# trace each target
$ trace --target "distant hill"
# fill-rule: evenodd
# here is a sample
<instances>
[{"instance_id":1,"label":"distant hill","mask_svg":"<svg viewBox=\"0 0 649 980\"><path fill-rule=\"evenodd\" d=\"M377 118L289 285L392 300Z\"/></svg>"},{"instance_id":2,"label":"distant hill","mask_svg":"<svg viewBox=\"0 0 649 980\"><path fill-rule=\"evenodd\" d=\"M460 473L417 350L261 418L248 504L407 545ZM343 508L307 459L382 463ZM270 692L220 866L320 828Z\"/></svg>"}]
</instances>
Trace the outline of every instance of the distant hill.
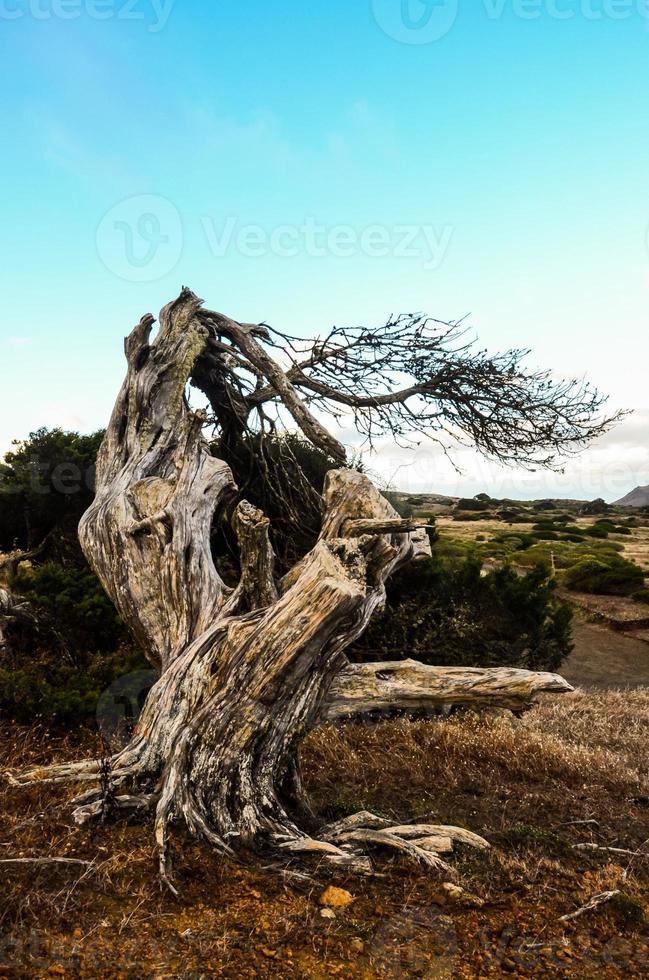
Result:
<instances>
[{"instance_id":1,"label":"distant hill","mask_svg":"<svg viewBox=\"0 0 649 980\"><path fill-rule=\"evenodd\" d=\"M623 506L640 507L649 506L649 486L645 486L643 487L637 487L628 494L616 502L617 505Z\"/></svg>"}]
</instances>

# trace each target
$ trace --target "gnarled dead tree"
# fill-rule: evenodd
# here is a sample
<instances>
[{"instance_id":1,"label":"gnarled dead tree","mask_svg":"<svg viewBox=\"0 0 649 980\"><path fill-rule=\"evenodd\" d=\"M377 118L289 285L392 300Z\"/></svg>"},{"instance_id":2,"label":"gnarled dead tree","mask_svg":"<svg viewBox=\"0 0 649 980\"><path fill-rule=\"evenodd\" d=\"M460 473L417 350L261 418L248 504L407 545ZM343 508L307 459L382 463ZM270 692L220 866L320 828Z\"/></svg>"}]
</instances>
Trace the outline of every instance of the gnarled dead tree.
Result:
<instances>
[{"instance_id":1,"label":"gnarled dead tree","mask_svg":"<svg viewBox=\"0 0 649 980\"><path fill-rule=\"evenodd\" d=\"M37 618L27 602L22 596L15 594L11 587L12 580L15 576L21 563L30 561L40 555L44 549L47 539L37 547L26 551L18 549L4 555L0 555L0 653L6 647L6 630L15 622L24 622L35 623Z\"/></svg>"},{"instance_id":2,"label":"gnarled dead tree","mask_svg":"<svg viewBox=\"0 0 649 980\"><path fill-rule=\"evenodd\" d=\"M348 411L370 439L380 431L402 436L420 427L439 439L445 433L463 433L496 458L550 463L553 454L581 446L613 421L596 418L602 398L585 386L551 382L545 374L525 374L518 351L492 358L463 343L458 329L416 317L398 318L379 330L335 331L298 355L296 342L263 326L240 323L207 309L188 289L161 311L159 334L151 341L152 316L145 316L124 343L128 367L98 458L96 498L79 525L82 549L160 677L149 693L132 741L110 760L111 797L117 808L153 808L162 874L167 875L168 829L177 820L227 854L244 845L272 844L288 853L313 850L338 863L365 867L364 846L391 846L431 866L441 863L434 853L463 834L455 828L391 828L367 814L309 837L302 827L308 808L299 779L298 743L312 726L378 710L490 702L517 710L527 706L537 691L567 691L571 687L557 675L508 670L436 669L411 662L350 666L343 651L358 637L384 599L385 580L399 565L430 553L426 529L400 517L366 476L345 466L346 452L311 410ZM315 545L288 571L278 574L265 514L246 500L234 482L227 456L237 452L246 438L272 433L286 418L341 467L328 472L323 494L321 531ZM102 790L96 786L106 762L96 759L35 770L12 777L15 783L85 781L95 784L74 802L79 823L102 812ZM239 584L227 586L214 564L209 535L214 524L232 529L238 543ZM213 418L191 409L185 388L189 380L202 389L212 406ZM222 459L212 454L203 433L207 421L217 426ZM284 347L283 364L273 350Z\"/></svg>"}]
</instances>

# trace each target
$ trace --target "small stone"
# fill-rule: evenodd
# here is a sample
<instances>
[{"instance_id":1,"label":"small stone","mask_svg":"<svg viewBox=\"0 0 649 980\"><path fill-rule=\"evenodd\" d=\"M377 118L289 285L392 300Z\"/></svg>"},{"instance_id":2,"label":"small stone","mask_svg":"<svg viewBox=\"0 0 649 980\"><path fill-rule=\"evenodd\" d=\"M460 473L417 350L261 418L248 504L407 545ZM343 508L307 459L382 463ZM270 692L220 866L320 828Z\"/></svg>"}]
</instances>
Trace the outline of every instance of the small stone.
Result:
<instances>
[{"instance_id":1,"label":"small stone","mask_svg":"<svg viewBox=\"0 0 649 980\"><path fill-rule=\"evenodd\" d=\"M323 918L332 920L336 918L336 913L330 908L327 907L320 909L320 916Z\"/></svg>"},{"instance_id":2,"label":"small stone","mask_svg":"<svg viewBox=\"0 0 649 980\"><path fill-rule=\"evenodd\" d=\"M461 887L451 882L445 882L442 884L442 888L444 891L451 899L456 900L460 898L464 895L464 889Z\"/></svg>"},{"instance_id":3,"label":"small stone","mask_svg":"<svg viewBox=\"0 0 649 980\"><path fill-rule=\"evenodd\" d=\"M322 893L319 898L319 905L337 908L345 908L355 900L351 893L344 889L338 888L334 886L328 886Z\"/></svg>"},{"instance_id":4,"label":"small stone","mask_svg":"<svg viewBox=\"0 0 649 980\"><path fill-rule=\"evenodd\" d=\"M473 908L480 908L484 905L484 901L477 896L466 891L461 887L451 882L444 882L436 893L435 899L440 905L444 906L460 902L466 907Z\"/></svg>"},{"instance_id":5,"label":"small stone","mask_svg":"<svg viewBox=\"0 0 649 980\"><path fill-rule=\"evenodd\" d=\"M277 955L277 951L273 949L267 947L261 946L257 946L258 950L267 958L275 958Z\"/></svg>"}]
</instances>

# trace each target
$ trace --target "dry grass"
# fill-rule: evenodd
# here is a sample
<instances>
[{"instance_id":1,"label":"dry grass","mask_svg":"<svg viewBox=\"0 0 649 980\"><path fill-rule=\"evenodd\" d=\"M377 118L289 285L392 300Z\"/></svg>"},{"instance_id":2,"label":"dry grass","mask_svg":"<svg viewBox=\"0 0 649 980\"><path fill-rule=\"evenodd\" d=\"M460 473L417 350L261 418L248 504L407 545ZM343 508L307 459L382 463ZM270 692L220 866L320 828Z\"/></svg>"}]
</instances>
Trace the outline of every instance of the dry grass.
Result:
<instances>
[{"instance_id":1,"label":"dry grass","mask_svg":"<svg viewBox=\"0 0 649 980\"><path fill-rule=\"evenodd\" d=\"M0 867L3 900L0 906L0 977L68 976L73 977L312 977L509 976L640 977L649 973L649 930L643 912L649 901L649 858L574 850L573 845L584 841L649 853L649 783L645 740L649 717L649 690L627 693L576 694L547 701L519 721L507 715L459 716L441 721L389 721L373 727L326 728L309 736L303 751L306 778L319 811L334 817L363 806L402 820L425 817L435 822L453 822L484 834L494 845L488 853L462 851L455 860L457 879L485 904L470 898L449 907L439 887L440 879L402 864L378 860L383 878L360 879L337 874L334 881L353 892L355 903L333 921L321 918L316 899L330 873L312 864L313 884L300 891L287 888L261 857L240 867L217 859L207 848L178 834L176 842L180 902L157 886L150 823L134 822L87 828L72 827L64 804L71 791L44 787L16 793L3 786L0 798L0 857L57 854L93 860L92 869ZM12 726L0 730L0 764L3 768L93 751L93 736L84 747ZM623 892L615 902L572 923L559 923L560 916L581 906L590 896L610 888Z\"/></svg>"}]
</instances>

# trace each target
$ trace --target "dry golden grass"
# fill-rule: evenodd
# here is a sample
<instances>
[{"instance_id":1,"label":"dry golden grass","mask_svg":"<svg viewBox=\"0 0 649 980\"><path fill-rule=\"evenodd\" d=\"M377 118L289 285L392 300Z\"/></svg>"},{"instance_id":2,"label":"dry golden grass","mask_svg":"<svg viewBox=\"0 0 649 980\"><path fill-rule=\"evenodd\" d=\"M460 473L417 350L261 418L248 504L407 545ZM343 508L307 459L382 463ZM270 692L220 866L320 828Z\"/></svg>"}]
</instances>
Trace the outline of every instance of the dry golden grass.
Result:
<instances>
[{"instance_id":1,"label":"dry golden grass","mask_svg":"<svg viewBox=\"0 0 649 980\"><path fill-rule=\"evenodd\" d=\"M438 877L377 855L381 877L361 879L310 865L313 881L300 890L288 889L262 856L238 866L220 860L206 847L178 834L175 843L180 901L158 888L151 824L137 821L86 828L71 827L65 803L72 791L42 787L17 793L2 785L0 793L0 857L64 854L94 861L92 869L0 867L3 900L0 906L0 977L256 977L490 977L507 976L640 977L649 974L649 928L643 919L649 896L649 783L645 742L649 715L649 690L627 693L576 694L546 701L519 721L505 714L322 729L309 737L303 749L304 772L316 806L323 816L338 816L363 806L402 821L418 818L460 824L485 835L493 845L489 852L462 851L453 860L456 878L470 895L449 906ZM0 727L0 767L78 755L95 747L93 735L78 744L14 726ZM353 892L355 903L331 921L320 917L317 897L323 885L332 880ZM619 889L622 897L570 924L558 919L608 889ZM637 856L575 850L573 845L591 842L637 852Z\"/></svg>"}]
</instances>

